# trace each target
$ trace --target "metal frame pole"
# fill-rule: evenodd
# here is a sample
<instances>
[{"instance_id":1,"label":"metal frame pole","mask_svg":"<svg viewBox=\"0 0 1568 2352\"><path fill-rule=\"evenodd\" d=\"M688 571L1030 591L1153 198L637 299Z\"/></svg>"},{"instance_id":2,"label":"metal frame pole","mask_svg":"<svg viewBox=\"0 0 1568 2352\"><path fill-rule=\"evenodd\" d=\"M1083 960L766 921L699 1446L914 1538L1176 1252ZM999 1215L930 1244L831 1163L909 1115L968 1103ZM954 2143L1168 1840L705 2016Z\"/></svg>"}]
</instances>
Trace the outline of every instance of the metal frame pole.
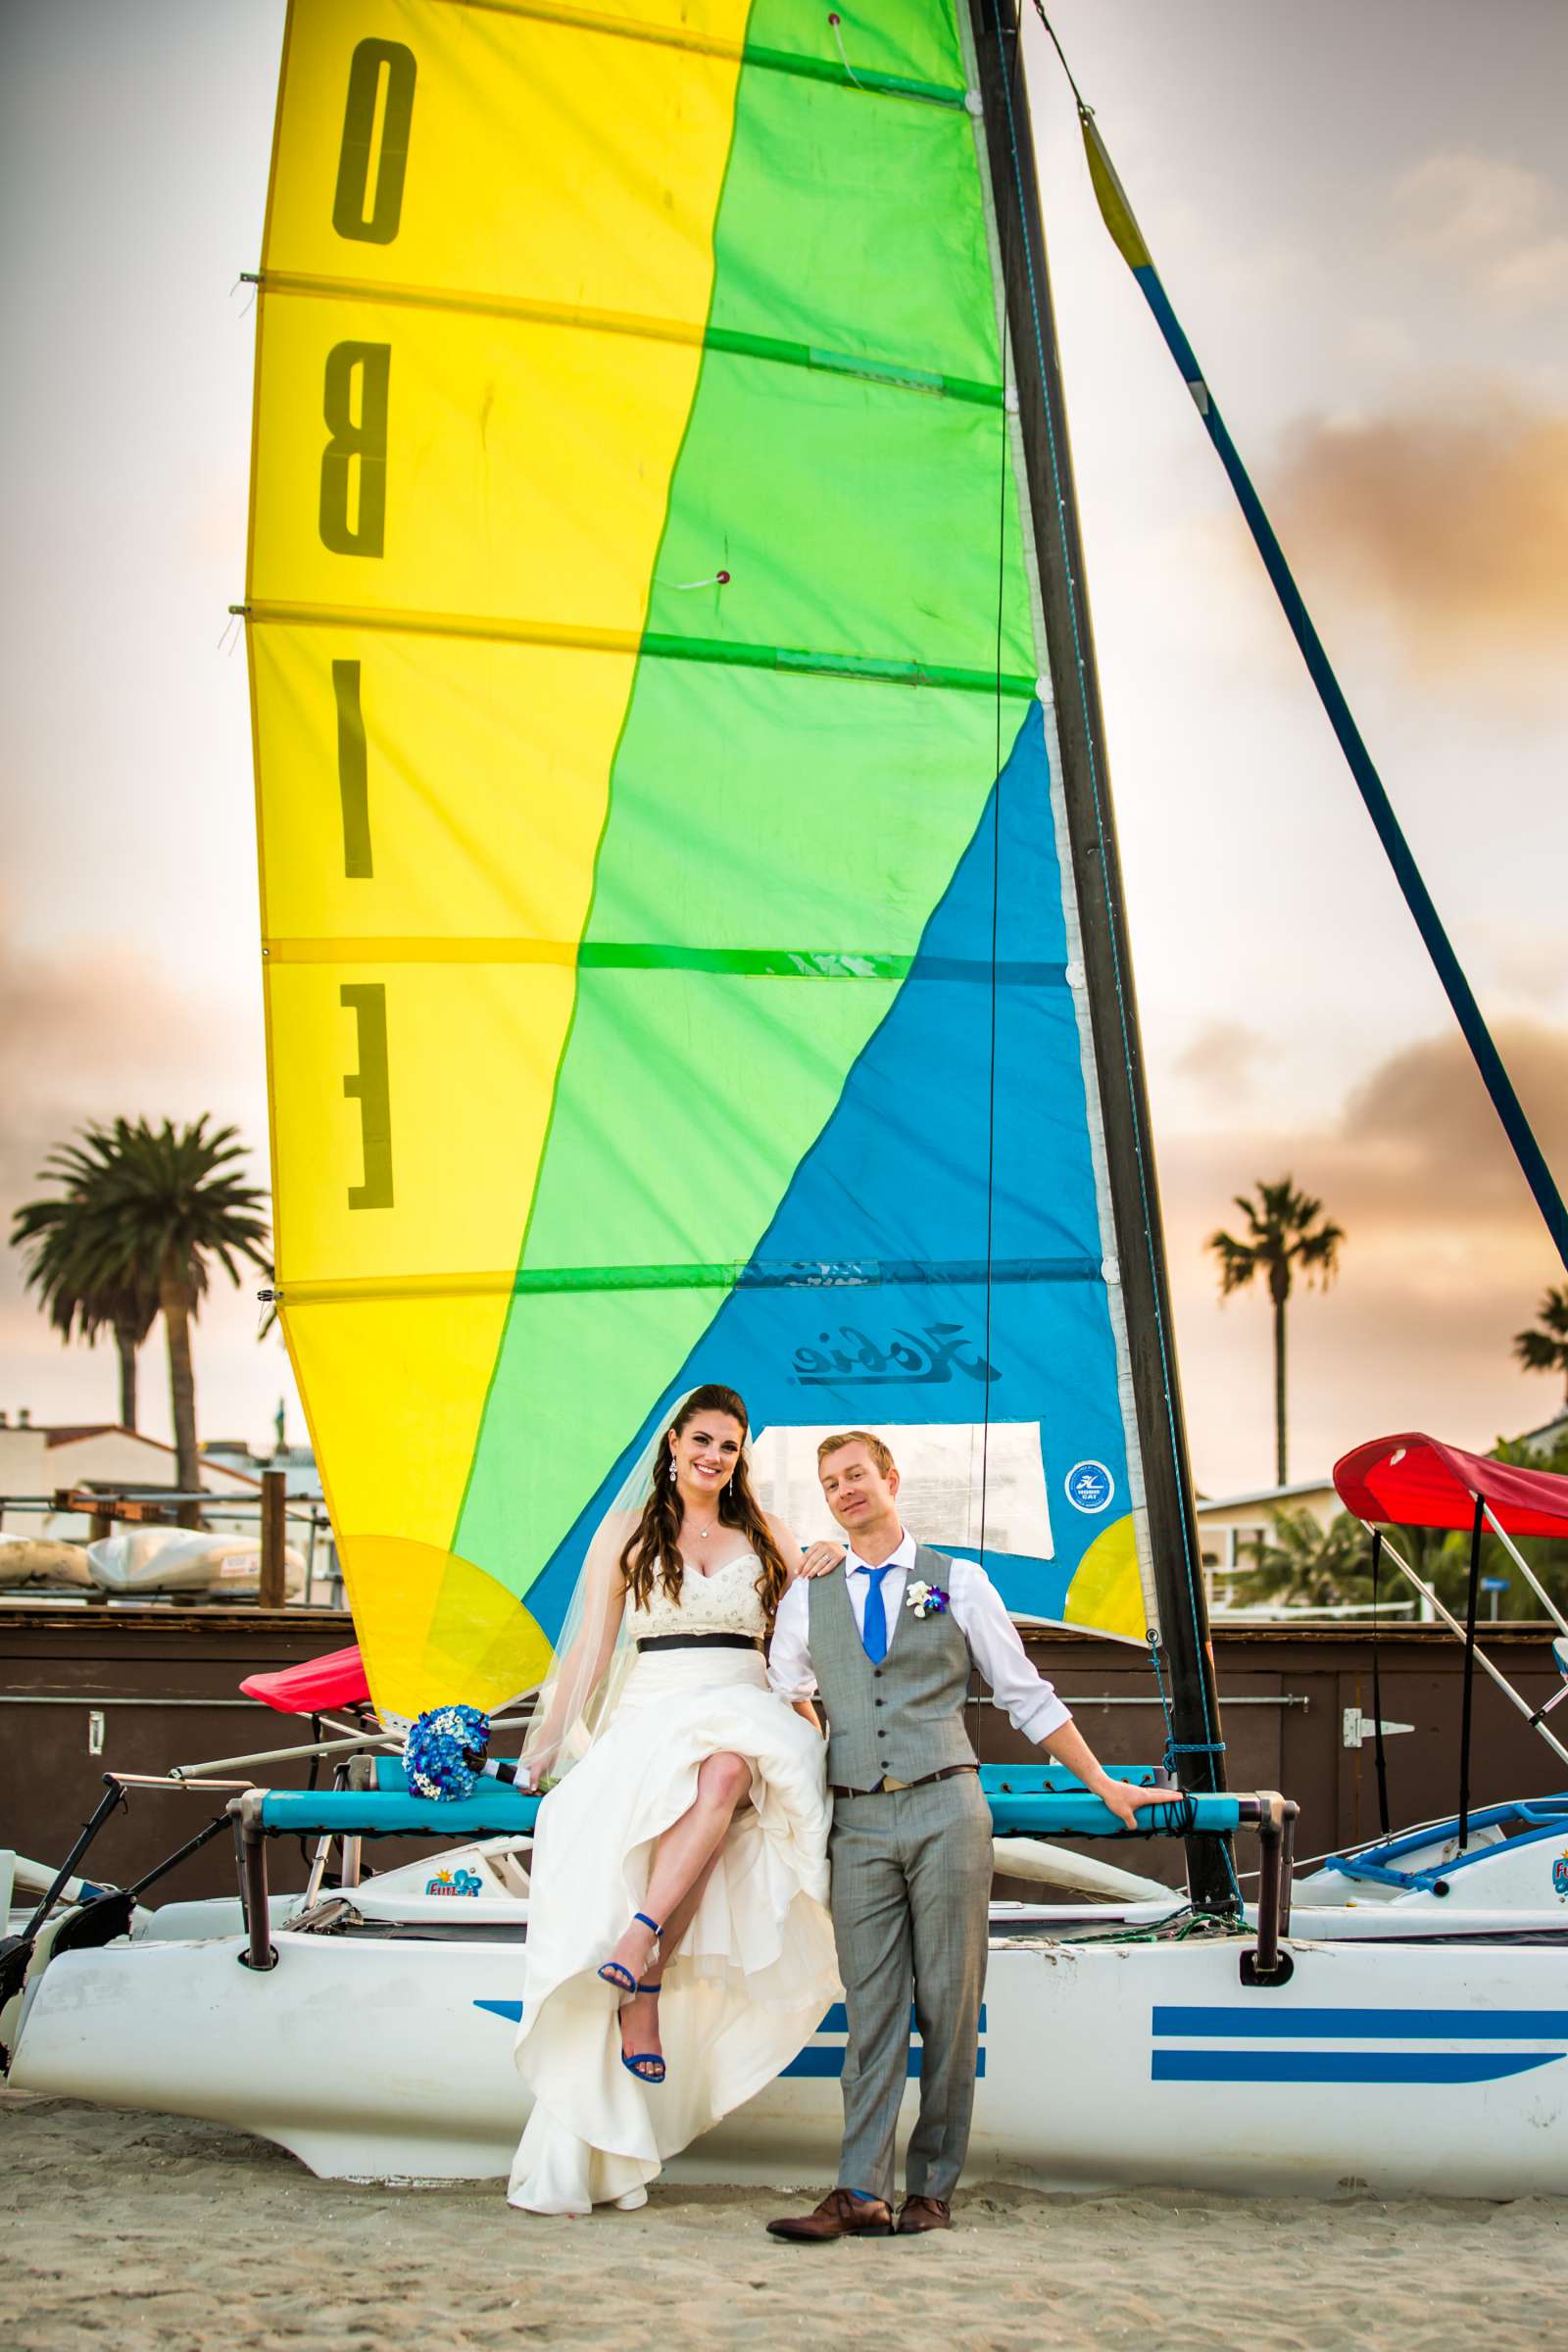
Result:
<instances>
[{"instance_id":1,"label":"metal frame pole","mask_svg":"<svg viewBox=\"0 0 1568 2352\"><path fill-rule=\"evenodd\" d=\"M1055 716L1124 1302L1152 1565L1160 1603L1160 1635L1172 1690L1173 1747L1183 1785L1200 1793L1224 1791L1223 1744L1165 1268L1163 1234L1073 478L1019 34L1013 0L968 0L1013 356L1027 481L1052 678L1058 687ZM1215 1912L1236 1910L1239 1900L1227 1838L1187 1839L1189 1880L1194 1901Z\"/></svg>"},{"instance_id":2,"label":"metal frame pole","mask_svg":"<svg viewBox=\"0 0 1568 2352\"><path fill-rule=\"evenodd\" d=\"M232 1801L227 1809L234 1822L239 1886L247 1937L246 1949L238 1955L241 1965L258 1972L269 1972L278 1964L278 1955L270 1938L270 1910L265 1833L262 1824L263 1792L252 1791Z\"/></svg>"}]
</instances>

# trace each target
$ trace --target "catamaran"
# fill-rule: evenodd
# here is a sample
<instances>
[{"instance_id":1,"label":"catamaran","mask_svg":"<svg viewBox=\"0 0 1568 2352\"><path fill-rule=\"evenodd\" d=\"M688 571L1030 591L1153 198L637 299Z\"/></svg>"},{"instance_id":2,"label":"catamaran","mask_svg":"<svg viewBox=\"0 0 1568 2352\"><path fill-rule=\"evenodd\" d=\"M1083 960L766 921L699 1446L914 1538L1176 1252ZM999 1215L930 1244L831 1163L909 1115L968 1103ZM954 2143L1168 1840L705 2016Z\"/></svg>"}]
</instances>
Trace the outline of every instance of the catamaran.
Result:
<instances>
[{"instance_id":1,"label":"catamaran","mask_svg":"<svg viewBox=\"0 0 1568 2352\"><path fill-rule=\"evenodd\" d=\"M1028 2180L1518 2194L1561 2188L1568 2157L1568 2030L1559 1954L1518 1935L1388 1940L1292 1932L1289 1801L1226 1793L1139 1036L1017 22L1008 0L901 0L852 20L801 0L296 0L288 19L260 287L247 628L255 723L279 1315L307 1406L378 1725L459 1699L500 1715L539 1682L590 1532L675 1396L720 1377L746 1395L769 1499L809 1527L818 1433L871 1420L893 1443L920 1532L986 1564L1012 1611L1146 1647L1167 1708L1163 1827L1187 1840L1187 1896L1124 1883L1118 1903L996 1906L971 2169ZM19 2005L15 2079L28 2086L220 2118L275 2138L322 2174L448 2176L504 2172L524 2116L507 2032L518 2009L533 1799L494 1781L449 1805L418 1798L386 1753L324 1791L234 1790L244 1912L179 1904L61 1934ZM687 2175L784 2181L832 2163L846 2027L837 2009L782 2078L680 2160ZM987 1771L998 1835L1108 1834L1114 1820L1059 1772ZM272 1895L268 1839L300 1834L345 1845L339 1885ZM449 1838L436 1860L364 1879L361 1841L402 1832ZM1241 1903L1232 1838L1261 1838L1259 1900Z\"/></svg>"}]
</instances>

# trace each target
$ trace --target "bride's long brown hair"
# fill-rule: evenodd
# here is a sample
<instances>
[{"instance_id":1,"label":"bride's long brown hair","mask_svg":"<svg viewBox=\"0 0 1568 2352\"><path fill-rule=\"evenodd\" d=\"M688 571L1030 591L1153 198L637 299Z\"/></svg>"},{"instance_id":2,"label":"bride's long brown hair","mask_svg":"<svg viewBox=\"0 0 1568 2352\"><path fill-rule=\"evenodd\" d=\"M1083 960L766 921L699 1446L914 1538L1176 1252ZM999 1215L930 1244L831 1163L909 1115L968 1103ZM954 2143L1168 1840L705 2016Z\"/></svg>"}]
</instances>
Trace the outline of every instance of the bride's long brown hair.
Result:
<instances>
[{"instance_id":1,"label":"bride's long brown hair","mask_svg":"<svg viewBox=\"0 0 1568 2352\"><path fill-rule=\"evenodd\" d=\"M661 1439L652 1491L638 1524L621 1551L619 1565L637 1607L646 1607L656 1581L671 1601L679 1601L685 1574L679 1541L684 1513L672 1470L671 1442L701 1414L722 1414L740 1423L744 1436L750 1425L744 1400L734 1390L719 1384L708 1384L693 1390ZM718 1499L718 1523L744 1532L760 1564L756 1586L769 1631L790 1573L751 1487L744 1448Z\"/></svg>"}]
</instances>

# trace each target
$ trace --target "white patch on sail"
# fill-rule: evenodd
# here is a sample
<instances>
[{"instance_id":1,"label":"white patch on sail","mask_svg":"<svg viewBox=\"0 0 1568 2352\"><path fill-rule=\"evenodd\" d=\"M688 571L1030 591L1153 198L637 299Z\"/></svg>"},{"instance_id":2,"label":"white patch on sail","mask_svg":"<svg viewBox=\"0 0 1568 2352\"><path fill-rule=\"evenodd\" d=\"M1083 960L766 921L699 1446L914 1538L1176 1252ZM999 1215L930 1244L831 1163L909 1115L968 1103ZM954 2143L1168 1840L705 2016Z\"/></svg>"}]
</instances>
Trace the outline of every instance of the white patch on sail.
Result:
<instances>
[{"instance_id":1,"label":"white patch on sail","mask_svg":"<svg viewBox=\"0 0 1568 2352\"><path fill-rule=\"evenodd\" d=\"M907 1529L936 1547L978 1551L982 1539L982 1462L984 1466L984 1540L987 1549L1049 1559L1054 1554L1039 1422L967 1423L895 1425L876 1419L869 1423L893 1452L901 1474L900 1505ZM773 1425L762 1430L754 1441L753 1477L761 1501L806 1542L838 1536L824 1501L817 1475L816 1446L844 1422L809 1426Z\"/></svg>"}]
</instances>

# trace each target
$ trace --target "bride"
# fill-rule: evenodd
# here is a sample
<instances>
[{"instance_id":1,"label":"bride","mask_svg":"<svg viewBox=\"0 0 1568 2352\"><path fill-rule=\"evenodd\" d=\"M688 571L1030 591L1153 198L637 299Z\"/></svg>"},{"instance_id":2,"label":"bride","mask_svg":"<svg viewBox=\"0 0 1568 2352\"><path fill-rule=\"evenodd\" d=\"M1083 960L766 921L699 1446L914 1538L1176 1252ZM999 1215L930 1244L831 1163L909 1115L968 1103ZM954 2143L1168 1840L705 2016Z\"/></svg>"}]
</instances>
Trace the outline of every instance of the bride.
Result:
<instances>
[{"instance_id":1,"label":"bride","mask_svg":"<svg viewBox=\"0 0 1568 2352\"><path fill-rule=\"evenodd\" d=\"M815 1545L804 1560L789 1529L759 1507L748 1480L746 1405L734 1390L710 1384L692 1391L658 1443L643 1507L610 1512L594 1538L518 1772L531 1788L556 1779L539 1810L533 1855L523 2011L514 2055L535 2102L514 2164L508 2202L534 2213L587 2213L596 2202L640 2206L662 2162L773 2079L803 2046L840 1988L827 1904L825 1756L813 1706L787 1704L769 1690L761 1646L793 1576L822 1574L844 1556L838 1544Z\"/></svg>"}]
</instances>

